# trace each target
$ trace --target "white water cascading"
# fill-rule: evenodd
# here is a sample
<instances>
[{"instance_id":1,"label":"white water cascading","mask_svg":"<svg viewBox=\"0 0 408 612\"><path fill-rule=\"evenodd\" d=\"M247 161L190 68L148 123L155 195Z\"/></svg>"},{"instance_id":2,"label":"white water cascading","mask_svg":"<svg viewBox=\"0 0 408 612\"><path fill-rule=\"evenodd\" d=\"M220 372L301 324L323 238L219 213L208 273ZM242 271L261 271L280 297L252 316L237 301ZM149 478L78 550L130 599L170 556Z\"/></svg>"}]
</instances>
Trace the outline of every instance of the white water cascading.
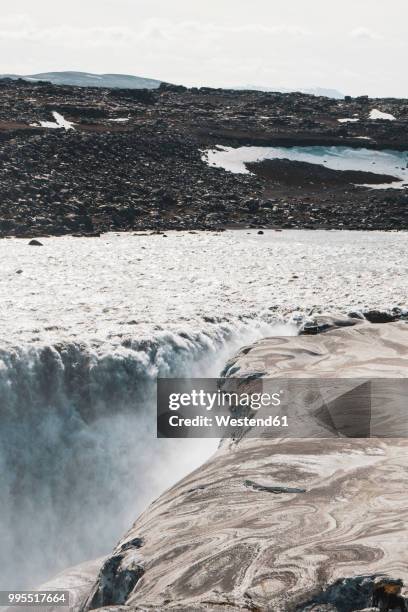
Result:
<instances>
[{"instance_id":1,"label":"white water cascading","mask_svg":"<svg viewBox=\"0 0 408 612\"><path fill-rule=\"evenodd\" d=\"M0 500L0 588L31 588L69 565L106 554L121 534L154 497L203 462L216 448L217 440L156 440L155 435L155 376L216 376L229 356L242 345L274 331L274 327L254 320L251 324L223 324L211 335L199 332L190 336L169 333L149 342L127 341L124 345L100 354L88 345L75 343L0 351L0 477L2 494ZM276 332L294 333L294 328L278 326Z\"/></svg>"}]
</instances>

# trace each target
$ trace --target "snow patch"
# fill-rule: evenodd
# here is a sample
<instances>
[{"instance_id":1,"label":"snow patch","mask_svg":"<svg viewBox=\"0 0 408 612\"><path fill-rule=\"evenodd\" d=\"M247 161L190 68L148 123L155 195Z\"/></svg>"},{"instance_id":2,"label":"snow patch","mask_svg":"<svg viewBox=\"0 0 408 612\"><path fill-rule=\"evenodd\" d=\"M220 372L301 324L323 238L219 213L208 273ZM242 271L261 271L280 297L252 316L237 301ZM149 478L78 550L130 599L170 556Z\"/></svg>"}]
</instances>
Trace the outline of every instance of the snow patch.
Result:
<instances>
[{"instance_id":1,"label":"snow patch","mask_svg":"<svg viewBox=\"0 0 408 612\"><path fill-rule=\"evenodd\" d=\"M372 150L365 148L354 148L337 146L325 147L316 146L306 147L259 147L253 146L233 148L232 147L219 146L203 153L203 158L210 166L222 168L230 172L237 173L250 174L245 163L271 159L283 159L314 164L341 171L350 170L367 172L388 175L400 180L400 189L403 183L408 182L408 151L402 152L390 150Z\"/></svg>"},{"instance_id":2,"label":"snow patch","mask_svg":"<svg viewBox=\"0 0 408 612\"><path fill-rule=\"evenodd\" d=\"M408 183L407 183L403 181L395 181L391 183L375 184L356 184L356 186L379 190L390 189L405 189L408 187Z\"/></svg>"},{"instance_id":3,"label":"snow patch","mask_svg":"<svg viewBox=\"0 0 408 612\"><path fill-rule=\"evenodd\" d=\"M52 114L56 122L46 121L40 121L40 126L45 128L52 129L65 129L66 131L74 129L74 123L66 120L62 115L55 111L53 111Z\"/></svg>"},{"instance_id":4,"label":"snow patch","mask_svg":"<svg viewBox=\"0 0 408 612\"><path fill-rule=\"evenodd\" d=\"M372 120L388 120L393 121L397 119L392 115L388 113L385 113L377 109L373 109L370 113L369 118Z\"/></svg>"}]
</instances>

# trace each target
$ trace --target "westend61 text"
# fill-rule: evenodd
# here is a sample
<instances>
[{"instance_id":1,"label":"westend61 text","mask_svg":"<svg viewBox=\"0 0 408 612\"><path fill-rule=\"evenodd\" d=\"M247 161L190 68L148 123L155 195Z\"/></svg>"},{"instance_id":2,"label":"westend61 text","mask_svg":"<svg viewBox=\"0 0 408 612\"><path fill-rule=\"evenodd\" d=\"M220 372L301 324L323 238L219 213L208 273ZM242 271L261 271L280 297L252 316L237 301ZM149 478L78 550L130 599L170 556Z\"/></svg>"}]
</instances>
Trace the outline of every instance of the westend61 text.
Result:
<instances>
[{"instance_id":1,"label":"westend61 text","mask_svg":"<svg viewBox=\"0 0 408 612\"><path fill-rule=\"evenodd\" d=\"M271 415L264 418L244 417L240 417L238 418L227 415L215 415L214 417L202 416L196 416L192 418L180 417L178 415L174 415L169 418L170 427L211 427L215 424L219 427L288 427L288 418L286 415L282 416L273 416Z\"/></svg>"}]
</instances>

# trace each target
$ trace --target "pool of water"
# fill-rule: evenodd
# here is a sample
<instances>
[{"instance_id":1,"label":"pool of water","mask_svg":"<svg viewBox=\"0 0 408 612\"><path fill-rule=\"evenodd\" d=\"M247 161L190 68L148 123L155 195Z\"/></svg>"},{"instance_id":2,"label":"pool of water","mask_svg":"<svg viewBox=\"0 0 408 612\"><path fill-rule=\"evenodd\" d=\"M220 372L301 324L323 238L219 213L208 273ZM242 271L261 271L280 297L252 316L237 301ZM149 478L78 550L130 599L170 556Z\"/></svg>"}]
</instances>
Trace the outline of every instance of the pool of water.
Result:
<instances>
[{"instance_id":1,"label":"pool of water","mask_svg":"<svg viewBox=\"0 0 408 612\"><path fill-rule=\"evenodd\" d=\"M408 187L408 151L400 152L392 150L372 150L365 148L356 148L334 146L328 147L315 146L305 147L267 147L247 146L238 148L218 146L214 149L205 152L204 157L209 165L222 168L233 173L250 173L245 163L260 161L267 159L285 159L321 165L334 170L352 170L370 172L390 175L396 178L396 182L386 185L370 185L371 187L380 188L390 187L403 188L406 183Z\"/></svg>"}]
</instances>

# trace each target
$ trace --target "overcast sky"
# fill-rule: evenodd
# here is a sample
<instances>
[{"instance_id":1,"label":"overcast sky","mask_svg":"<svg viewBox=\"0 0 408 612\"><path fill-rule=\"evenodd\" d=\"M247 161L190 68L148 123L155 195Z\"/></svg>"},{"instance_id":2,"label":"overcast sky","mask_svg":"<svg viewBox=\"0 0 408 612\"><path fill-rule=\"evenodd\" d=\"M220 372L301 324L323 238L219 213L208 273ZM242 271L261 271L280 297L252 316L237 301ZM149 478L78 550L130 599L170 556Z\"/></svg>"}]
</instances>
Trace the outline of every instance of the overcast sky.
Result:
<instances>
[{"instance_id":1,"label":"overcast sky","mask_svg":"<svg viewBox=\"0 0 408 612\"><path fill-rule=\"evenodd\" d=\"M290 88L323 87L336 88L347 94L390 95L408 97L407 36L408 0L237 0L14 0L7 2L3 0L0 15L0 72L15 72L24 74L55 70L73 70L126 73L191 85L233 86L250 84Z\"/></svg>"}]
</instances>

